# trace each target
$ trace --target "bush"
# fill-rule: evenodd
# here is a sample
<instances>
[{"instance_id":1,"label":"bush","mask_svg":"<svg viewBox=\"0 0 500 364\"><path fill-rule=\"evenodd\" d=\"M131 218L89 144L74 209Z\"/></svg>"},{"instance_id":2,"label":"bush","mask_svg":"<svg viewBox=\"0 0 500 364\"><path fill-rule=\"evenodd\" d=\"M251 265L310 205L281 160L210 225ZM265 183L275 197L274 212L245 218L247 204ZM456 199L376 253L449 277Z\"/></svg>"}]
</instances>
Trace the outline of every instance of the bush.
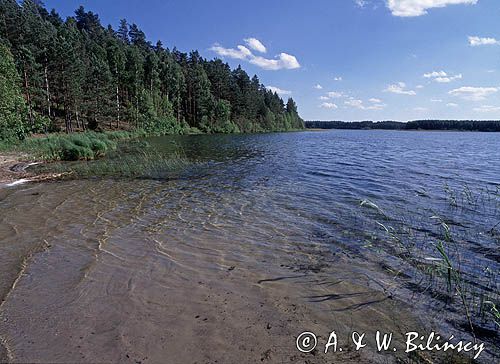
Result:
<instances>
[{"instance_id":1,"label":"bush","mask_svg":"<svg viewBox=\"0 0 500 364\"><path fill-rule=\"evenodd\" d=\"M39 114L35 114L34 117L34 123L31 129L32 134L33 133L45 133L53 129L52 122L48 117Z\"/></svg>"}]
</instances>

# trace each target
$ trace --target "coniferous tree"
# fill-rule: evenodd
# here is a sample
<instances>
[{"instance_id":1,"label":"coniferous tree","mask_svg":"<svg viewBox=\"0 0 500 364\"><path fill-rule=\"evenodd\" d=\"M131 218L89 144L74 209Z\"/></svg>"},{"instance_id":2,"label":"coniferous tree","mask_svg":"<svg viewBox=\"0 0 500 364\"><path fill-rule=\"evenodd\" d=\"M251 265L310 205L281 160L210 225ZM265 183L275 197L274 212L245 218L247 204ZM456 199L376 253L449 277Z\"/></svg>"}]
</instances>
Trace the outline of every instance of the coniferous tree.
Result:
<instances>
[{"instance_id":1,"label":"coniferous tree","mask_svg":"<svg viewBox=\"0 0 500 364\"><path fill-rule=\"evenodd\" d=\"M136 24L129 25L125 19L121 20L118 29L102 25L98 15L80 6L73 16L63 20L55 10L47 11L39 0L0 0L0 36L11 50L19 78L18 85L26 104L26 123L31 131L63 130L67 132L87 129L122 128L144 128L154 133L181 132L189 127L208 132L238 132L280 130L301 127L302 123L293 100L285 105L280 97L265 88L257 76L251 78L240 66L233 70L219 59L206 60L196 51L184 53L174 48L170 50L159 41L153 46L144 33Z\"/></svg>"},{"instance_id":2,"label":"coniferous tree","mask_svg":"<svg viewBox=\"0 0 500 364\"><path fill-rule=\"evenodd\" d=\"M17 138L24 138L28 130L26 125L24 116L26 109L20 86L20 78L17 72L12 54L6 46L0 40L0 140L11 140Z\"/></svg>"}]
</instances>

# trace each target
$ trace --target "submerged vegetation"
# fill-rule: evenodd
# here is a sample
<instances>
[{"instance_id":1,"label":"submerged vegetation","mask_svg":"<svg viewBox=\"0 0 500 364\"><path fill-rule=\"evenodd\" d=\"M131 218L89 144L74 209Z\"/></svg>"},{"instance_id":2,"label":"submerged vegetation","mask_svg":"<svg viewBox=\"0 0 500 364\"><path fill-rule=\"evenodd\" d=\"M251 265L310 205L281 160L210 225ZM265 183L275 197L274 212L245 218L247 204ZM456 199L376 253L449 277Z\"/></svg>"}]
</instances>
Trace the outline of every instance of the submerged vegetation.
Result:
<instances>
[{"instance_id":1,"label":"submerged vegetation","mask_svg":"<svg viewBox=\"0 0 500 364\"><path fill-rule=\"evenodd\" d=\"M58 132L63 131L67 133L89 130L140 130L149 135L182 134L187 132L224 133L280 131L303 128L303 122L298 114L296 103L290 98L286 104L278 95L264 87L256 75L251 78L241 67L234 69L219 59L209 60L202 58L197 51L186 53L164 47L160 41L153 45L138 26L122 20L118 29L102 25L98 15L81 7L77 9L74 16L63 20L55 10L49 12L39 0L0 0L0 142L22 140L31 134ZM35 140L27 144L38 146L46 153L58 159L85 159L94 158L112 145L107 138L89 134L67 139L56 137L41 141Z\"/></svg>"},{"instance_id":2,"label":"submerged vegetation","mask_svg":"<svg viewBox=\"0 0 500 364\"><path fill-rule=\"evenodd\" d=\"M174 153L167 152L163 153L153 148L147 141L141 140L131 140L129 143L120 145L116 150L110 151L106 159L101 159L93 160L89 159L76 163L60 163L42 164L37 166L37 172L61 175L64 178L92 178L96 177L117 178L148 178L159 179L168 178L173 173L181 171L195 163L178 152Z\"/></svg>"},{"instance_id":3,"label":"submerged vegetation","mask_svg":"<svg viewBox=\"0 0 500 364\"><path fill-rule=\"evenodd\" d=\"M360 203L361 207L370 209L381 234L377 233L374 225L374 235L369 237L368 248L381 248L392 256L400 258L402 262L389 266L384 263L385 269L398 280L411 292L432 298L427 304L439 307L446 313L445 320L457 329L468 331L474 339L489 340L498 343L500 326L500 315L498 309L500 305L499 272L494 268L499 259L498 245L500 241L500 185L490 188L475 191L467 185L453 188L448 185L443 186L444 197L440 211L408 211L400 213L396 216L388 216L379 206L365 199ZM429 198L429 193L422 189L416 193L421 198ZM474 218L475 214L488 217L480 222ZM480 254L473 257L466 253L471 250ZM400 288L393 286L387 289L396 291Z\"/></svg>"}]
</instances>

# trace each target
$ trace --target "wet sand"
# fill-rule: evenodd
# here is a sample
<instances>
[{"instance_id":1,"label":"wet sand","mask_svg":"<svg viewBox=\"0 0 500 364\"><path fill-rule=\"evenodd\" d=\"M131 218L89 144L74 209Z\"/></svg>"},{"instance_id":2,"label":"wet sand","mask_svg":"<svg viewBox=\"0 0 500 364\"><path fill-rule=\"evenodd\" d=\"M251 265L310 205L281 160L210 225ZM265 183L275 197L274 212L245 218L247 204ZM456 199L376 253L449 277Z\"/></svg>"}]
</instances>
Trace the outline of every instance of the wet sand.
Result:
<instances>
[{"instance_id":1,"label":"wet sand","mask_svg":"<svg viewBox=\"0 0 500 364\"><path fill-rule=\"evenodd\" d=\"M280 217L281 224L263 219L269 213L258 207L267 196L250 197L243 192L238 195L214 194L192 188L193 181L183 184L148 181L95 181L67 181L23 186L17 189L1 190L0 252L3 262L0 272L0 362L83 363L390 363L406 357L399 339L397 354L377 354L373 346L355 353L352 346L343 345L343 352L324 354L320 345L312 354L302 354L295 347L296 336L303 331L315 331L323 345L332 329L336 331L340 341L345 343L351 331L366 332L372 338L378 329L402 338L405 332L419 330L423 325L410 306L393 298L366 272L370 270L344 253L333 253L329 247L310 238L305 228L287 224L285 216Z\"/></svg>"}]
</instances>

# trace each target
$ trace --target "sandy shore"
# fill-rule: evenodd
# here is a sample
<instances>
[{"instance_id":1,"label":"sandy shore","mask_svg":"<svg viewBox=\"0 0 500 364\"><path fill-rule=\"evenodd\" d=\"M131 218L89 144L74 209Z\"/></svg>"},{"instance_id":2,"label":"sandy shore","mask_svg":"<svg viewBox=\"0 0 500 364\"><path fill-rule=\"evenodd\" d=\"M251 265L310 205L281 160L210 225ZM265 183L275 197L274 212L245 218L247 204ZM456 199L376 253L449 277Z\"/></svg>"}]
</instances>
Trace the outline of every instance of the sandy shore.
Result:
<instances>
[{"instance_id":1,"label":"sandy shore","mask_svg":"<svg viewBox=\"0 0 500 364\"><path fill-rule=\"evenodd\" d=\"M247 204L243 198L236 198L228 205L216 204L211 216L203 212L210 203L205 193L200 200L185 190L197 181L163 183L147 181L74 180L53 184L36 184L24 188L5 190L0 213L0 255L3 261L0 271L0 362L93 363L308 363L396 363L409 361L402 345L404 334L410 331L429 332L411 305L396 298L387 290L380 288L392 285L376 276L367 262L344 253L332 254L329 245L310 240L301 233L302 226L268 224L264 219L268 214ZM374 347L375 332L394 333L397 352L378 353ZM304 331L312 331L318 336L318 346L311 354L301 353L296 347L297 336ZM369 343L367 349L356 351L349 338L352 331L366 333ZM342 352L324 354L325 344L332 330L337 332ZM411 358L414 363L450 362L425 353L416 353Z\"/></svg>"}]
</instances>

